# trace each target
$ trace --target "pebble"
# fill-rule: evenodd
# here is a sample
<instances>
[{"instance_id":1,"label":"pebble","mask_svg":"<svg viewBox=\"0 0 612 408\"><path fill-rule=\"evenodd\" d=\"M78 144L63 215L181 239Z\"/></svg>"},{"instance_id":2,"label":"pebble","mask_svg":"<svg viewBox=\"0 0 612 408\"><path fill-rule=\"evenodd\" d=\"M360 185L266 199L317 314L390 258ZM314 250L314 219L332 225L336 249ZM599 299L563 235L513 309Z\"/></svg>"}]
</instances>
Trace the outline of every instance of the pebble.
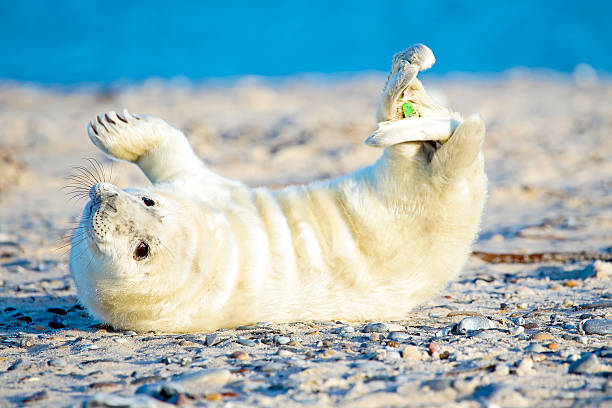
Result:
<instances>
[{"instance_id":1,"label":"pebble","mask_svg":"<svg viewBox=\"0 0 612 408\"><path fill-rule=\"evenodd\" d=\"M531 338L532 340L537 341L546 341L553 340L554 338L554 336L549 333L541 332L537 332L539 333L535 333Z\"/></svg>"},{"instance_id":2,"label":"pebble","mask_svg":"<svg viewBox=\"0 0 612 408\"><path fill-rule=\"evenodd\" d=\"M559 344L555 342L552 342L546 346L549 350L553 351L557 351L559 348Z\"/></svg>"},{"instance_id":3,"label":"pebble","mask_svg":"<svg viewBox=\"0 0 612 408\"><path fill-rule=\"evenodd\" d=\"M279 335L274 335L273 340L275 344L283 345L287 344L292 340L288 337Z\"/></svg>"},{"instance_id":4,"label":"pebble","mask_svg":"<svg viewBox=\"0 0 612 408\"><path fill-rule=\"evenodd\" d=\"M441 348L439 344L434 342L431 342L428 346L427 350L429 355L432 356L440 352Z\"/></svg>"},{"instance_id":5,"label":"pebble","mask_svg":"<svg viewBox=\"0 0 612 408\"><path fill-rule=\"evenodd\" d=\"M457 325L451 325L453 326L448 326L438 331L433 335L437 338L444 337L451 335L456 329Z\"/></svg>"},{"instance_id":6,"label":"pebble","mask_svg":"<svg viewBox=\"0 0 612 408\"><path fill-rule=\"evenodd\" d=\"M595 354L591 353L587 353L580 359L571 364L569 368L569 373L582 374L591 374L600 372L604 367L600 362L598 358Z\"/></svg>"},{"instance_id":7,"label":"pebble","mask_svg":"<svg viewBox=\"0 0 612 408\"><path fill-rule=\"evenodd\" d=\"M261 366L260 371L263 372L270 373L268 372L273 372L282 371L285 367L285 365L281 363L272 362Z\"/></svg>"},{"instance_id":8,"label":"pebble","mask_svg":"<svg viewBox=\"0 0 612 408\"><path fill-rule=\"evenodd\" d=\"M67 326L64 320L58 315L57 315L53 317L53 318L48 324L50 328L57 329L66 328Z\"/></svg>"},{"instance_id":9,"label":"pebble","mask_svg":"<svg viewBox=\"0 0 612 408\"><path fill-rule=\"evenodd\" d=\"M406 345L402 350L402 356L404 359L411 360L424 360L425 356L423 351L421 351L418 347L411 345Z\"/></svg>"},{"instance_id":10,"label":"pebble","mask_svg":"<svg viewBox=\"0 0 612 408\"><path fill-rule=\"evenodd\" d=\"M457 326L457 332L461 334L465 334L471 331L482 330L495 329L499 326L495 322L483 316L473 316L462 319Z\"/></svg>"},{"instance_id":11,"label":"pebble","mask_svg":"<svg viewBox=\"0 0 612 408\"><path fill-rule=\"evenodd\" d=\"M67 313L67 311L61 308L57 307L51 307L46 310L49 312L60 315L66 315Z\"/></svg>"},{"instance_id":12,"label":"pebble","mask_svg":"<svg viewBox=\"0 0 612 408\"><path fill-rule=\"evenodd\" d=\"M124 334L122 335L129 336L135 336L138 334L134 331L126 331L122 333Z\"/></svg>"},{"instance_id":13,"label":"pebble","mask_svg":"<svg viewBox=\"0 0 612 408\"><path fill-rule=\"evenodd\" d=\"M363 328L363 332L368 333L385 333L389 331L389 329L387 325L383 323L371 323L367 325Z\"/></svg>"},{"instance_id":14,"label":"pebble","mask_svg":"<svg viewBox=\"0 0 612 408\"><path fill-rule=\"evenodd\" d=\"M52 359L48 361L48 365L50 366L57 367L63 367L67 366L67 362L63 359L59 359L59 358L57 359Z\"/></svg>"},{"instance_id":15,"label":"pebble","mask_svg":"<svg viewBox=\"0 0 612 408\"><path fill-rule=\"evenodd\" d=\"M146 395L139 394L127 397L113 394L96 394L83 405L87 408L92 407L125 408L149 408L170 407L174 406L153 398Z\"/></svg>"},{"instance_id":16,"label":"pebble","mask_svg":"<svg viewBox=\"0 0 612 408\"><path fill-rule=\"evenodd\" d=\"M612 319L591 319L586 321L582 323L581 327L583 331L587 334L608 335L612 334Z\"/></svg>"},{"instance_id":17,"label":"pebble","mask_svg":"<svg viewBox=\"0 0 612 408\"><path fill-rule=\"evenodd\" d=\"M230 358L240 360L249 360L250 358L249 354L243 351L235 351L237 352L233 352L230 356Z\"/></svg>"},{"instance_id":18,"label":"pebble","mask_svg":"<svg viewBox=\"0 0 612 408\"><path fill-rule=\"evenodd\" d=\"M252 347L256 345L256 344L253 340L245 338L239 338L235 341L238 343L245 346Z\"/></svg>"},{"instance_id":19,"label":"pebble","mask_svg":"<svg viewBox=\"0 0 612 408\"><path fill-rule=\"evenodd\" d=\"M509 330L510 334L514 336L524 333L525 330L523 326L518 326L514 327Z\"/></svg>"},{"instance_id":20,"label":"pebble","mask_svg":"<svg viewBox=\"0 0 612 408\"><path fill-rule=\"evenodd\" d=\"M332 333L337 334L350 334L355 332L355 331L354 327L350 326L342 326L344 327L340 327L333 330Z\"/></svg>"},{"instance_id":21,"label":"pebble","mask_svg":"<svg viewBox=\"0 0 612 408\"><path fill-rule=\"evenodd\" d=\"M219 338L217 334L210 334L205 336L205 342L206 346L210 347L213 346L218 343L220 339Z\"/></svg>"},{"instance_id":22,"label":"pebble","mask_svg":"<svg viewBox=\"0 0 612 408\"><path fill-rule=\"evenodd\" d=\"M534 366L534 361L530 358L525 358L520 361L516 370L516 374L520 376L525 376L530 375L535 373Z\"/></svg>"},{"instance_id":23,"label":"pebble","mask_svg":"<svg viewBox=\"0 0 612 408\"><path fill-rule=\"evenodd\" d=\"M392 332L386 337L390 340L399 341L404 341L409 339L410 337L411 336L407 333L403 332Z\"/></svg>"},{"instance_id":24,"label":"pebble","mask_svg":"<svg viewBox=\"0 0 612 408\"><path fill-rule=\"evenodd\" d=\"M122 337L114 337L113 340L114 341L117 343L122 344L127 343L128 340Z\"/></svg>"}]
</instances>

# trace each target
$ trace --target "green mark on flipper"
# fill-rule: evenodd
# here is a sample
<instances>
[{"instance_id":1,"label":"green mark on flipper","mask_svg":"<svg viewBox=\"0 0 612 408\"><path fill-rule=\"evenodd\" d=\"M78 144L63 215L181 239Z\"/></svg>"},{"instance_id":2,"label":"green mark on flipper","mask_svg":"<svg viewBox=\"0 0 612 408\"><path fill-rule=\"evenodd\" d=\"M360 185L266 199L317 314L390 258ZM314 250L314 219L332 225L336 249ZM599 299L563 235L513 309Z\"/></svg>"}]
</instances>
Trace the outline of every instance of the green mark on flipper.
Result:
<instances>
[{"instance_id":1,"label":"green mark on flipper","mask_svg":"<svg viewBox=\"0 0 612 408\"><path fill-rule=\"evenodd\" d=\"M403 104L402 107L404 113L404 117L407 118L411 117L415 112L415 110L411 102L407 102Z\"/></svg>"}]
</instances>

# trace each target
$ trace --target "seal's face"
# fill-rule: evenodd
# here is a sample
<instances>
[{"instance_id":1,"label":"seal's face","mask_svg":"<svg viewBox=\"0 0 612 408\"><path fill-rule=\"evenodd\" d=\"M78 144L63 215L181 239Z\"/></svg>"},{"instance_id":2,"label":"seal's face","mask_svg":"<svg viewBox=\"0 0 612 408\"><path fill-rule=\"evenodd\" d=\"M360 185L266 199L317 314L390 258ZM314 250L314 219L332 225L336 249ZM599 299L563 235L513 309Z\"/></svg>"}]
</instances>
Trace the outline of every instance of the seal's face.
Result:
<instances>
[{"instance_id":1,"label":"seal's face","mask_svg":"<svg viewBox=\"0 0 612 408\"><path fill-rule=\"evenodd\" d=\"M178 242L184 242L181 217L182 209L171 197L161 192L142 189L130 189L122 190L110 183L98 183L92 187L89 194L90 200L85 206L77 232L72 239L72 246L70 256L70 268L76 284L81 302L90 308L98 318L107 319L108 313L126 303L143 303L143 299L151 299L158 290L161 280L169 278L160 275L172 269L174 252L171 248Z\"/></svg>"},{"instance_id":2,"label":"seal's face","mask_svg":"<svg viewBox=\"0 0 612 408\"><path fill-rule=\"evenodd\" d=\"M163 200L157 195L145 190L139 190L129 189L124 191L108 183L99 183L90 188L90 202L86 205L81 219L82 237L92 255L106 263L119 263L120 267L105 268L105 270L115 271L120 275L126 275L136 279L147 271L146 265L154 262L155 254L164 246L156 232L161 229L165 219Z\"/></svg>"}]
</instances>

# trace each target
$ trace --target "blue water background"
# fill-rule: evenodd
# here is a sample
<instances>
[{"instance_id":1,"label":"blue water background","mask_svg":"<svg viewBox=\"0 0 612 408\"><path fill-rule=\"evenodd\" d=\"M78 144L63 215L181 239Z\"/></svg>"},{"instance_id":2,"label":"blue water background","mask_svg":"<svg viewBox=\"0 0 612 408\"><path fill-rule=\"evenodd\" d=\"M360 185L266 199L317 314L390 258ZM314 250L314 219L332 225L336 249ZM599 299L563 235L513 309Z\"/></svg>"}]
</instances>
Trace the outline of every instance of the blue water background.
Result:
<instances>
[{"instance_id":1,"label":"blue water background","mask_svg":"<svg viewBox=\"0 0 612 408\"><path fill-rule=\"evenodd\" d=\"M375 70L387 71L393 53L417 42L425 43L433 49L439 59L432 72L500 72L516 66L546 68L570 73L577 64L584 62L601 71L612 72L612 1L476 1L472 0L390 1L173 1L0 0L0 78L35 82L70 84L89 82L109 83L120 79L141 80L151 77L186 77L194 79L243 75L281 76L306 72L330 73Z\"/></svg>"}]
</instances>

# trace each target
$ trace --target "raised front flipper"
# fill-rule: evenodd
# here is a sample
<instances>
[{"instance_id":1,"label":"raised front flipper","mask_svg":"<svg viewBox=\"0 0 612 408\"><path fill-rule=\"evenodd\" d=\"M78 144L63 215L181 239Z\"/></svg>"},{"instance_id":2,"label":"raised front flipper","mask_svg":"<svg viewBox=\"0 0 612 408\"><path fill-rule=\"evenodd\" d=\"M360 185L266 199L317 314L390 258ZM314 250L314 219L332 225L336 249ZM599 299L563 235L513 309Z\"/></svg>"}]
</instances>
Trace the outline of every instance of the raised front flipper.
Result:
<instances>
[{"instance_id":1,"label":"raised front flipper","mask_svg":"<svg viewBox=\"0 0 612 408\"><path fill-rule=\"evenodd\" d=\"M132 162L138 165L153 184L170 181L183 177L191 177L204 171L204 166L200 159L196 156L183 133L170 125L162 119L147 115L136 115L124 110L122 114L118 114L113 111L98 116L88 124L88 135L92 142L107 155L117 159Z\"/></svg>"},{"instance_id":2,"label":"raised front flipper","mask_svg":"<svg viewBox=\"0 0 612 408\"><path fill-rule=\"evenodd\" d=\"M435 57L429 48L421 44L416 44L394 56L391 70L383 91L377 115L378 127L372 135L366 139L366 144L378 147L387 147L406 142L443 141L447 140L461 122L461 116L436 102L427 93L417 77L418 72L425 70L432 66L435 61Z\"/></svg>"}]
</instances>

